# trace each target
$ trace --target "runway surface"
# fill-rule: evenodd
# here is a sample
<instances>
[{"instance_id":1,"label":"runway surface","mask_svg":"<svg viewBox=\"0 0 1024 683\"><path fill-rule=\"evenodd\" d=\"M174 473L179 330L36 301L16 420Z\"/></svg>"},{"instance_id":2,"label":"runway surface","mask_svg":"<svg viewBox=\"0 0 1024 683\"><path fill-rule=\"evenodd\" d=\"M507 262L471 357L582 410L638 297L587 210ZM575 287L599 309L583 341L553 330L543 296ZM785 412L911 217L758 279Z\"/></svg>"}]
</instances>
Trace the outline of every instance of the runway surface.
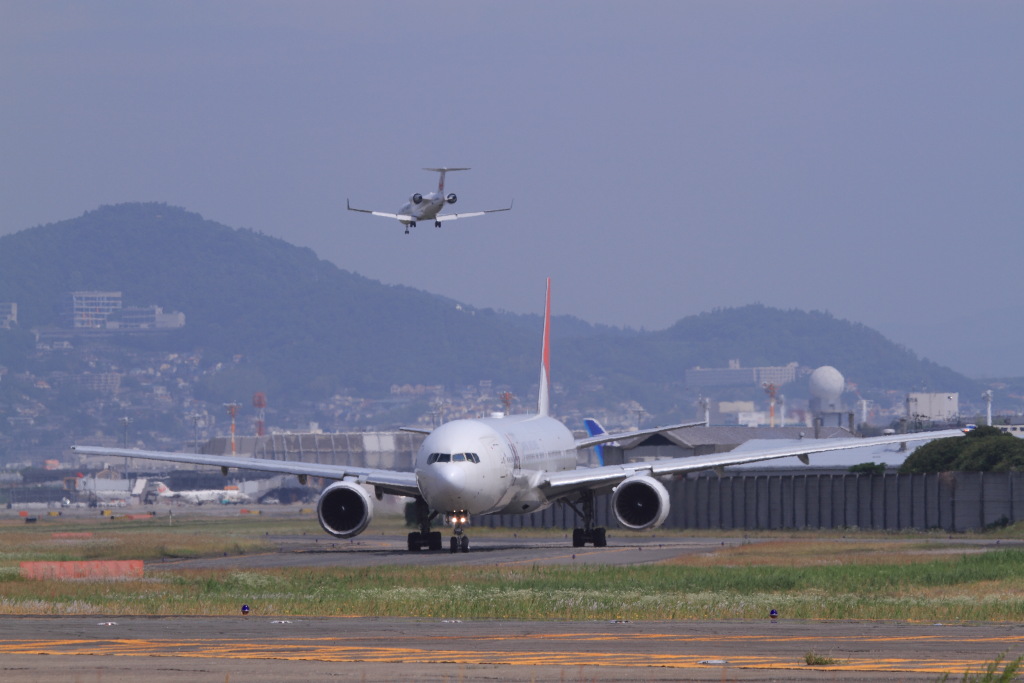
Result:
<instances>
[{"instance_id":1,"label":"runway surface","mask_svg":"<svg viewBox=\"0 0 1024 683\"><path fill-rule=\"evenodd\" d=\"M477 529L471 540L471 552L451 554L448 550L408 552L404 536L368 533L349 540L336 539L321 533L286 535L266 535L265 539L276 547L276 551L245 556L212 557L147 564L147 570L180 569L264 568L308 566L331 566L362 567L379 565L454 566L490 566L575 564L631 565L660 562L684 555L708 554L733 546L778 540L768 537L687 537L677 534L631 534L627 532L608 532L608 547L572 548L570 536L522 537L506 532L488 534L489 529ZM1024 547L1024 541L942 537L934 541L938 552L969 552L995 548ZM864 541L852 536L848 539L830 538L840 549L845 542L855 543ZM897 538L892 543L906 542ZM871 539L876 544L885 540Z\"/></svg>"},{"instance_id":2,"label":"runway surface","mask_svg":"<svg viewBox=\"0 0 1024 683\"><path fill-rule=\"evenodd\" d=\"M672 681L683 680L738 681L834 680L843 681L937 681L944 673L959 681L966 671L981 672L1002 653L1010 660L1024 653L1024 624L944 624L856 621L793 621L789 620L632 622L626 621L531 622L356 618L294 618L260 614L256 604L251 614L204 617L0 617L0 681L191 681ZM773 539L610 534L608 548L572 548L568 537L522 537L476 528L470 553L407 552L404 536L368 533L346 542L311 531L307 533L265 536L276 548L274 552L149 563L146 573L191 569L229 570L292 566L440 565L444 566L595 563L621 565L663 561L680 555L711 553L726 546ZM1020 542L943 538L940 545L977 550ZM808 666L807 653L824 657L826 665Z\"/></svg>"},{"instance_id":3,"label":"runway surface","mask_svg":"<svg viewBox=\"0 0 1024 683\"><path fill-rule=\"evenodd\" d=\"M251 614L247 617L98 618L94 617L13 617L0 621L0 680L13 682L51 680L118 683L142 679L164 681L269 681L292 680L424 681L594 681L743 680L935 681L945 672L958 681L967 669L979 672L1000 653L1021 651L1024 627L1016 624L941 625L884 622L738 621L714 622L578 622L436 621L412 619L276 619ZM805 662L808 651L832 659L830 665L811 667Z\"/></svg>"},{"instance_id":4,"label":"runway surface","mask_svg":"<svg viewBox=\"0 0 1024 683\"><path fill-rule=\"evenodd\" d=\"M264 538L278 548L276 552L249 555L245 557L233 556L170 561L162 563L147 564L147 570L176 569L210 569L246 567L259 568L306 566L332 566L361 567L378 565L465 566L580 564L630 565L658 562L685 554L706 553L747 542L740 538L706 538L609 536L608 546L604 548L572 548L570 538L519 538L505 534L493 536L474 535L469 553L449 553L446 539L445 550L408 552L405 537L393 535L367 535L348 540L339 540L320 534L304 535L269 535Z\"/></svg>"}]
</instances>

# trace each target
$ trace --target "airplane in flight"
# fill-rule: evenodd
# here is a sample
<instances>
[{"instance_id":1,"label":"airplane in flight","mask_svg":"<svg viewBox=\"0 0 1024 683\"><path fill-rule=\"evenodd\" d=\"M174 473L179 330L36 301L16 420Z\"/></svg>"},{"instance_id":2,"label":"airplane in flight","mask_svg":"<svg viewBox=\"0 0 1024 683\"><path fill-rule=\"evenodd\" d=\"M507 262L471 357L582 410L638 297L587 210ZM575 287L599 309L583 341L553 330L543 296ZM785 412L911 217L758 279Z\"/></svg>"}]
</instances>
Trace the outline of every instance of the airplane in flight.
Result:
<instances>
[{"instance_id":1,"label":"airplane in flight","mask_svg":"<svg viewBox=\"0 0 1024 683\"><path fill-rule=\"evenodd\" d=\"M405 234L409 234L411 228L416 227L417 221L434 220L435 228L440 228L442 222L464 218L480 216L485 214L512 210L512 205L504 208L473 212L442 214L438 213L444 208L445 204L455 204L458 196L454 193L444 194L445 176L447 172L470 170L469 168L458 168L444 167L442 168L425 168L424 170L440 173L437 191L426 194L414 193L406 204L399 208L397 213L391 213L355 208L347 201L348 210L371 214L377 216L396 219L405 226Z\"/></svg>"},{"instance_id":2,"label":"airplane in flight","mask_svg":"<svg viewBox=\"0 0 1024 683\"><path fill-rule=\"evenodd\" d=\"M607 546L606 529L595 525L595 496L611 494L611 510L620 525L632 531L659 527L668 516L671 502L666 482L696 471L794 456L808 464L808 454L963 435L957 430L863 438L809 440L778 448L586 467L577 467L577 451L623 439L701 425L703 421L608 434L595 422L592 436L577 438L564 424L550 415L550 278L546 292L537 413L450 421L432 430L405 428L426 435L415 457L414 471L258 459L245 457L189 454L76 445L71 448L82 454L140 458L220 467L224 473L233 468L295 474L303 484L309 476L336 480L322 491L316 506L319 523L328 534L346 539L364 532L373 518L373 500L386 494L413 497L419 530L408 533L408 550L442 550L442 534L430 527L439 518L454 527L449 543L450 552L468 552L469 539L464 530L474 515L529 513L560 503L571 507L583 521L573 532L573 547Z\"/></svg>"},{"instance_id":3,"label":"airplane in flight","mask_svg":"<svg viewBox=\"0 0 1024 683\"><path fill-rule=\"evenodd\" d=\"M165 484L157 481L156 488L157 497L164 499L179 500L192 504L200 505L210 502L224 504L232 504L253 502L250 496L236 489L216 489L173 491Z\"/></svg>"}]
</instances>

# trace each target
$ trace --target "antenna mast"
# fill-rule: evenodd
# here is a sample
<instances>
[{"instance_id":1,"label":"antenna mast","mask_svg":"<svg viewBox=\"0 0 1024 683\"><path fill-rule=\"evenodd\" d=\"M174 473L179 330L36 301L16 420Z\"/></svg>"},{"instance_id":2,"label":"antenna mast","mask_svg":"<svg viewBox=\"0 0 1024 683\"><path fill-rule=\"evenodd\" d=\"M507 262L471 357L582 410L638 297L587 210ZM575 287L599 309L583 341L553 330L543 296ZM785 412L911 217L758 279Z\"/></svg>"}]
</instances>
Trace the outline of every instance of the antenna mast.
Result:
<instances>
[{"instance_id":1,"label":"antenna mast","mask_svg":"<svg viewBox=\"0 0 1024 683\"><path fill-rule=\"evenodd\" d=\"M775 428L775 410L777 391L776 386L772 383L763 383L762 386L770 398L770 427Z\"/></svg>"},{"instance_id":2,"label":"antenna mast","mask_svg":"<svg viewBox=\"0 0 1024 683\"><path fill-rule=\"evenodd\" d=\"M235 440L236 424L235 420L240 404L236 403L223 404L231 418L231 425L230 429L231 439L231 452L232 456L236 455L236 442Z\"/></svg>"}]
</instances>

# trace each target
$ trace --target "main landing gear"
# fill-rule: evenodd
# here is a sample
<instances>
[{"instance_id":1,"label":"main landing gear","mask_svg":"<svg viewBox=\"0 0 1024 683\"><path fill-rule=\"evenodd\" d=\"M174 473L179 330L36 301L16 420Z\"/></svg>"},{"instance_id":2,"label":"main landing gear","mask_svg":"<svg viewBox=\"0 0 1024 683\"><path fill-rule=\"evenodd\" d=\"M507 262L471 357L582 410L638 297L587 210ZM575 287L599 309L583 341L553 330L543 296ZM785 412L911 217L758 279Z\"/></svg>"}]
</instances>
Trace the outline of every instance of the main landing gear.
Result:
<instances>
[{"instance_id":1,"label":"main landing gear","mask_svg":"<svg viewBox=\"0 0 1024 683\"><path fill-rule=\"evenodd\" d=\"M583 520L584 528L573 528L573 547L582 547L589 543L596 547L607 547L606 529L602 527L594 527L595 514L594 507L594 493L590 491L585 491L579 500L582 510L571 502L566 502Z\"/></svg>"},{"instance_id":2,"label":"main landing gear","mask_svg":"<svg viewBox=\"0 0 1024 683\"><path fill-rule=\"evenodd\" d=\"M410 222L406 224L405 230L405 234L410 234L410 228L415 228L416 226L416 222L414 221L410 221Z\"/></svg>"},{"instance_id":3,"label":"main landing gear","mask_svg":"<svg viewBox=\"0 0 1024 683\"><path fill-rule=\"evenodd\" d=\"M442 536L440 532L430 532L430 523L437 513L432 513L423 498L416 498L415 505L417 522L421 530L417 532L409 532L408 537L408 551L418 551L424 547L430 550L442 550Z\"/></svg>"},{"instance_id":4,"label":"main landing gear","mask_svg":"<svg viewBox=\"0 0 1024 683\"><path fill-rule=\"evenodd\" d=\"M441 221L435 221L435 228L441 228Z\"/></svg>"}]
</instances>

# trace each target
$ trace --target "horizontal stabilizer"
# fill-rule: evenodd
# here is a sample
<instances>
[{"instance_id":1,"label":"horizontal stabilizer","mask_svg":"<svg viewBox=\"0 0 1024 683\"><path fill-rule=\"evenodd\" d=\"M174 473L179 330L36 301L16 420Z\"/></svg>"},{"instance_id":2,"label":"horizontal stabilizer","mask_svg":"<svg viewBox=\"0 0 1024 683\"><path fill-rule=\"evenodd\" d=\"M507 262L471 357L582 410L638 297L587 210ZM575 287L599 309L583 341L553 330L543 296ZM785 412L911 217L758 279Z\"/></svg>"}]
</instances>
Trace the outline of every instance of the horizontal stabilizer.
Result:
<instances>
[{"instance_id":1,"label":"horizontal stabilizer","mask_svg":"<svg viewBox=\"0 0 1024 683\"><path fill-rule=\"evenodd\" d=\"M694 422L684 423L640 430L636 430L625 432L619 432L612 434L605 433L602 428L602 433L593 435L583 439L576 439L576 449L591 447L600 444L609 443L620 439L624 439L656 434L691 427L704 426L703 420L699 422Z\"/></svg>"}]
</instances>

